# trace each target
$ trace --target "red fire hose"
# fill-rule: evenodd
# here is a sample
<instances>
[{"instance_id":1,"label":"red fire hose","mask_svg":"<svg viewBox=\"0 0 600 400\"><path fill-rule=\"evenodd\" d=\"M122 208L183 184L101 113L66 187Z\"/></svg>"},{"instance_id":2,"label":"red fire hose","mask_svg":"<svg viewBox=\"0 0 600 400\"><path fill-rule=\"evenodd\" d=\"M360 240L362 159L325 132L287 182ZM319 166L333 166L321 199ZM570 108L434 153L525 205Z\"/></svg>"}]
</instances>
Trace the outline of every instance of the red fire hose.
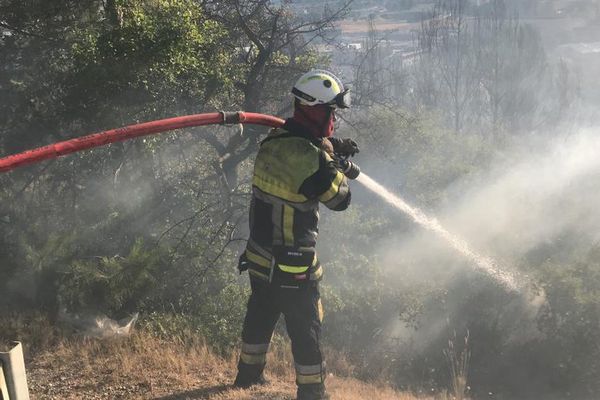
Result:
<instances>
[{"instance_id":1,"label":"red fire hose","mask_svg":"<svg viewBox=\"0 0 600 400\"><path fill-rule=\"evenodd\" d=\"M272 127L281 127L285 121L273 116L255 113L239 112L216 112L171 118L138 124L97 133L53 144L3 158L0 158L0 173L9 171L19 167L55 158L72 153L134 138L183 128L219 124L251 124Z\"/></svg>"}]
</instances>

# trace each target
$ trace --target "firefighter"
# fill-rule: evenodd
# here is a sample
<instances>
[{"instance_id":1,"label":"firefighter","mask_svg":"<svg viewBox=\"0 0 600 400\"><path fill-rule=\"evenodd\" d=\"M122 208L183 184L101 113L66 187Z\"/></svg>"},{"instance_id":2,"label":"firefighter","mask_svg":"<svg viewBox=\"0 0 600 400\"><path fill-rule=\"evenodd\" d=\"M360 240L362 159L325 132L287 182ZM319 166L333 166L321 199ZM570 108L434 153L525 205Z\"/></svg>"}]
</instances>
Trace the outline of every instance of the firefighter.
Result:
<instances>
[{"instance_id":1,"label":"firefighter","mask_svg":"<svg viewBox=\"0 0 600 400\"><path fill-rule=\"evenodd\" d=\"M273 130L261 144L255 163L250 211L250 237L245 251L239 259L239 272L249 271L252 292L248 304L242 335L242 346L235 386L244 387L265 383L263 372L272 335L280 314L284 315L287 331L291 340L296 372L297 396L299 400L328 399L325 389L325 365L320 347L321 327L323 313L318 284L324 272L315 251L318 230L319 202L336 211L345 210L349 205L351 196L347 179L356 179L361 171L347 158L359 152L357 144L350 139L333 138L336 109L344 109L350 106L350 93L335 75L325 70L313 70L301 76L292 90L294 98L294 116L286 120L282 128Z\"/></svg>"}]
</instances>

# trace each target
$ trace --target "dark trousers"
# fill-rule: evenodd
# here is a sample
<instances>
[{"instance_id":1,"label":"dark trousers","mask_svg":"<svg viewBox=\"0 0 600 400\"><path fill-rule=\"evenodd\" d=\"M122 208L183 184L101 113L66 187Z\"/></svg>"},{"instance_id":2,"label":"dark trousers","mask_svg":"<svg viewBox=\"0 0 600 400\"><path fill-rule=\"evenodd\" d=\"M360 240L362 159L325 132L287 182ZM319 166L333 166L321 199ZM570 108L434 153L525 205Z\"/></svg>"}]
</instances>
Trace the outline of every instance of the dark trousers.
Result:
<instances>
[{"instance_id":1,"label":"dark trousers","mask_svg":"<svg viewBox=\"0 0 600 400\"><path fill-rule=\"evenodd\" d=\"M252 382L258 380L262 373L266 364L266 356L275 326L281 314L284 315L287 331L290 337L295 364L299 398L320 399L324 391L325 369L320 344L322 314L323 314L318 285L315 281L296 289L284 288L251 279L252 293L248 302L247 310L242 333L242 350L238 367L238 381Z\"/></svg>"}]
</instances>

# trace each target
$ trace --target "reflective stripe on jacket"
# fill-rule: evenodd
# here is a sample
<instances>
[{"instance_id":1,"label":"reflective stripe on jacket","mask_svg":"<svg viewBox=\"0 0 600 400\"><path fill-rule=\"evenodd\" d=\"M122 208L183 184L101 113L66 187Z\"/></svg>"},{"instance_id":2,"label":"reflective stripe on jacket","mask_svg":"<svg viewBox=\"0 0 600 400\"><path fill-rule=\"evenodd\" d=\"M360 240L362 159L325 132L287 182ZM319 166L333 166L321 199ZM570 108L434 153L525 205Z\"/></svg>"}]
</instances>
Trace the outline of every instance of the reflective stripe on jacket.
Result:
<instances>
[{"instance_id":1,"label":"reflective stripe on jacket","mask_svg":"<svg viewBox=\"0 0 600 400\"><path fill-rule=\"evenodd\" d=\"M318 233L319 202L336 211L345 210L349 205L351 196L346 177L337 169L331 156L321 149L318 141L313 138L292 120L288 119L282 128L274 130L261 144L254 166L252 199L250 209L250 237L245 254L250 263L250 273L253 277L265 280L269 279L272 260L272 247L277 246L285 246L299 249L315 247ZM322 271L316 259L310 274L311 281L321 279Z\"/></svg>"}]
</instances>

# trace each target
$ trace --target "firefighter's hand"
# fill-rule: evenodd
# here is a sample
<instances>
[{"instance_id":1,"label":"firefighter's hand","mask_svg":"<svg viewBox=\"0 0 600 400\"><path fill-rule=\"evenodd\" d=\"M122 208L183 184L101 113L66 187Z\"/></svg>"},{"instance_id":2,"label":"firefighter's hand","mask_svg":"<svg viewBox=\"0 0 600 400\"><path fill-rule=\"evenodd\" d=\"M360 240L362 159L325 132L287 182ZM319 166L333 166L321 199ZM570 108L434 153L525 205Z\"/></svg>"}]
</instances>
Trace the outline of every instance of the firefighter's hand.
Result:
<instances>
[{"instance_id":1,"label":"firefighter's hand","mask_svg":"<svg viewBox=\"0 0 600 400\"><path fill-rule=\"evenodd\" d=\"M246 254L244 251L241 256L240 255L237 268L238 270L240 275L249 268L249 261L246 256Z\"/></svg>"},{"instance_id":2,"label":"firefighter's hand","mask_svg":"<svg viewBox=\"0 0 600 400\"><path fill-rule=\"evenodd\" d=\"M335 155L334 148L332 143L329 138L322 138L321 140L320 147L321 149L332 157L336 156Z\"/></svg>"},{"instance_id":3,"label":"firefighter's hand","mask_svg":"<svg viewBox=\"0 0 600 400\"><path fill-rule=\"evenodd\" d=\"M335 153L343 157L347 157L352 156L360 152L358 144L353 140L349 138L339 139L341 138L329 138L333 146Z\"/></svg>"}]
</instances>

